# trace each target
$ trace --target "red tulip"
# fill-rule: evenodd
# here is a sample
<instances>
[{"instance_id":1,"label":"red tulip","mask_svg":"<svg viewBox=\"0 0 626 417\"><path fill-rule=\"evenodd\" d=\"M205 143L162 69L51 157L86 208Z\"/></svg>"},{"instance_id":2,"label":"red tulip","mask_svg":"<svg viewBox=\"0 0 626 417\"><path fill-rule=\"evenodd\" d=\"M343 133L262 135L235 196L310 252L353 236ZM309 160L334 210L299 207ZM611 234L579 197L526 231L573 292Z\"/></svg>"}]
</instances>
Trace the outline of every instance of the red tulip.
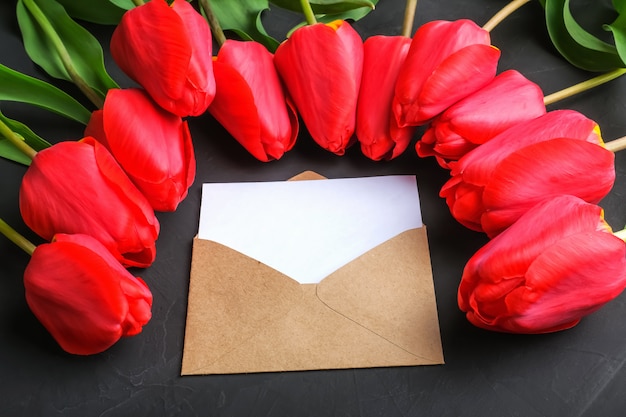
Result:
<instances>
[{"instance_id":1,"label":"red tulip","mask_svg":"<svg viewBox=\"0 0 626 417\"><path fill-rule=\"evenodd\" d=\"M364 155L373 160L390 160L400 155L407 147L415 132L416 128L412 126L400 128L392 111L392 103L395 85L399 71L405 59L411 42L410 38L402 36L374 36L367 39L364 43L364 58L362 79L357 106L356 127L356 135Z\"/></svg>"},{"instance_id":2,"label":"red tulip","mask_svg":"<svg viewBox=\"0 0 626 417\"><path fill-rule=\"evenodd\" d=\"M615 179L614 154L604 148L597 123L570 109L550 112L531 121L514 126L467 154L456 163L452 163L451 178L441 189L440 196L445 198L452 214L460 223L473 230L482 231L493 237L509 226L525 212L540 201L561 194L571 194L595 204L609 192Z\"/></svg>"},{"instance_id":3,"label":"red tulip","mask_svg":"<svg viewBox=\"0 0 626 417\"><path fill-rule=\"evenodd\" d=\"M491 330L518 333L543 333L567 329L577 324L581 318L595 311L603 305L620 294L626 285L626 252L624 242L613 234L603 218L602 208L566 194L543 202L527 212L513 225L488 243L475 254L466 265L458 291L458 301L460 309L465 312L469 321L479 327Z\"/></svg>"},{"instance_id":4,"label":"red tulip","mask_svg":"<svg viewBox=\"0 0 626 417\"><path fill-rule=\"evenodd\" d=\"M214 72L218 91L208 110L231 134L241 144L256 158L265 162L281 158L283 154L294 146L298 133L298 115L290 99L286 98L273 61L273 55L262 45L256 42L242 42L228 39L221 47L214 63Z\"/></svg>"},{"instance_id":5,"label":"red tulip","mask_svg":"<svg viewBox=\"0 0 626 417\"><path fill-rule=\"evenodd\" d=\"M60 234L55 236L51 243L42 244L36 248L24 274L25 296L30 309L63 349L72 354L86 355L100 353L115 344L121 337L137 335L151 318L152 295L144 281L131 275L110 253L105 247L89 235L68 235Z\"/></svg>"},{"instance_id":6,"label":"red tulip","mask_svg":"<svg viewBox=\"0 0 626 417\"><path fill-rule=\"evenodd\" d=\"M195 159L192 141L187 122L157 106L142 89L114 89L108 91L103 109L94 112L85 131L85 136L91 136L106 146L129 177L150 203L155 211L174 211L178 205L186 196L195 176Z\"/></svg>"},{"instance_id":7,"label":"red tulip","mask_svg":"<svg viewBox=\"0 0 626 417\"><path fill-rule=\"evenodd\" d=\"M518 72L513 70L508 70L495 77L491 82L481 89L452 105L432 121L428 129L416 146L417 154L422 157L435 156L442 167L447 168L449 161L459 159L469 151L486 142L505 130L517 124L531 120L546 113L542 91L536 84L530 81Z\"/></svg>"},{"instance_id":8,"label":"red tulip","mask_svg":"<svg viewBox=\"0 0 626 417\"><path fill-rule=\"evenodd\" d=\"M165 0L153 0L126 12L113 33L110 48L113 59L126 74L145 88L154 100L165 109L179 116L197 116L205 112L215 94L215 83L212 66L212 41L210 28L202 16L186 0L175 0L170 7Z\"/></svg>"},{"instance_id":9,"label":"red tulip","mask_svg":"<svg viewBox=\"0 0 626 417\"><path fill-rule=\"evenodd\" d=\"M37 153L22 180L19 198L20 211L25 222L33 231L46 240L50 240L58 233L91 235L98 240L119 260L126 266L146 267L152 263L155 257L155 244L159 231L159 224L150 205L144 196L133 184L106 148L90 136L81 140L61 142Z\"/></svg>"},{"instance_id":10,"label":"red tulip","mask_svg":"<svg viewBox=\"0 0 626 417\"><path fill-rule=\"evenodd\" d=\"M362 74L363 52L363 44L359 35L346 21L335 21L329 24L319 23L299 28L277 48L274 58L275 65L311 136L321 147L338 155L343 155L347 147L353 143L353 135L355 128L356 108Z\"/></svg>"},{"instance_id":11,"label":"red tulip","mask_svg":"<svg viewBox=\"0 0 626 417\"><path fill-rule=\"evenodd\" d=\"M498 49L490 45L490 34L470 20L462 19L455 21L432 21L421 26L415 33L404 65L399 74L396 86L393 107L399 126L421 125L437 115L456 102L488 84L495 76L500 53Z\"/></svg>"}]
</instances>

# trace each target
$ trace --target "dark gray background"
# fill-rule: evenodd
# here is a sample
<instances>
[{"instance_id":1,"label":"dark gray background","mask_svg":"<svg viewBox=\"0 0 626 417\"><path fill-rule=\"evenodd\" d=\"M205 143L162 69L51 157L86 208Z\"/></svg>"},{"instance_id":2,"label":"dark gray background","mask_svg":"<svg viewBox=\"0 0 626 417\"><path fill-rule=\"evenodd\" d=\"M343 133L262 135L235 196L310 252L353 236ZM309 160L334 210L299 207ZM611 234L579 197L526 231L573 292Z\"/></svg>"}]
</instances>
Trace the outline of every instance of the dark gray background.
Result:
<instances>
[{"instance_id":1,"label":"dark gray background","mask_svg":"<svg viewBox=\"0 0 626 417\"><path fill-rule=\"evenodd\" d=\"M403 156L391 162L371 162L354 146L341 158L320 149L303 131L295 148L278 162L260 163L248 155L209 115L190 120L199 171L189 195L176 212L158 215L162 228L155 265L137 273L149 283L154 295L153 319L139 336L123 340L107 351L91 357L73 357L61 351L29 311L25 302L21 277L29 257L5 239L0 240L0 416L380 416L391 417L402 416L622 416L626 407L623 389L626 380L626 295L621 296L571 330L549 335L525 336L490 333L470 326L456 306L456 290L464 264L487 240L483 235L466 230L453 220L438 192L449 175L431 159L418 159L411 146ZM261 180L284 180L304 170L314 170L330 178L412 173L418 177L424 221L428 227L434 277L446 365L436 366L216 376L180 377L191 242L197 228L201 183ZM540 5L535 1L522 8L492 32L493 43L503 51L499 70L516 69L550 93L593 76L574 68L557 54L548 39ZM606 141L626 135L625 102L626 78L549 107L577 109L600 124ZM0 4L0 63L51 82L80 97L69 84L51 80L26 57L14 16L15 2L5 1ZM415 27L429 20L469 18L481 24L508 2L503 0L420 0ZM80 139L83 127L29 106L1 103L0 109L12 118L20 119L51 142ZM18 187L26 167L0 160L0 216L39 244L18 217ZM404 6L401 0L381 0L376 10L354 26L362 36L399 33ZM626 153L616 156L617 176L614 191L601 203L611 226L620 230L626 222L624 201L626 190ZM106 50L112 27L85 25L104 43L106 64L114 78L124 86L133 85L118 71ZM280 37L293 21L293 15L271 13L270 31Z\"/></svg>"}]
</instances>

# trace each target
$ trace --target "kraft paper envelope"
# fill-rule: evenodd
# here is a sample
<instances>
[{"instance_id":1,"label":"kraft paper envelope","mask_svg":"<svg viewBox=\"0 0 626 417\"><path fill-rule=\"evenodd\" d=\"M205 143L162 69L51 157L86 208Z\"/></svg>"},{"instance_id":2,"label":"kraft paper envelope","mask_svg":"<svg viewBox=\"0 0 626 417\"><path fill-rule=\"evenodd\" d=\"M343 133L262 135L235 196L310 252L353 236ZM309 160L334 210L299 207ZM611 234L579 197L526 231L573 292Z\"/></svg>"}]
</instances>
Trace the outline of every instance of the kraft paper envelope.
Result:
<instances>
[{"instance_id":1,"label":"kraft paper envelope","mask_svg":"<svg viewBox=\"0 0 626 417\"><path fill-rule=\"evenodd\" d=\"M442 364L443 358L426 231L423 226L404 231L378 245L327 276L318 284L302 284L275 269L224 245L210 240L194 238L182 368L182 375L243 373ZM306 172L291 180L324 179L317 174ZM301 216L306 222L306 212Z\"/></svg>"}]
</instances>

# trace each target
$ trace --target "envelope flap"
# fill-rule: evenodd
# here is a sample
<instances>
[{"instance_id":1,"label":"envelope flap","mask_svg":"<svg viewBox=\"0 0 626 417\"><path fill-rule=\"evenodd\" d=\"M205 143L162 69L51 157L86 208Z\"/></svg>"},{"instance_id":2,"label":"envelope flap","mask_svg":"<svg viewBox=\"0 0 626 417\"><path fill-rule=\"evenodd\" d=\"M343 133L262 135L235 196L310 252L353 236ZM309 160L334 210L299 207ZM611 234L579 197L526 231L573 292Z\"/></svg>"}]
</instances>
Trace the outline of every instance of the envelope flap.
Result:
<instances>
[{"instance_id":1,"label":"envelope flap","mask_svg":"<svg viewBox=\"0 0 626 417\"><path fill-rule=\"evenodd\" d=\"M434 363L443 363L443 358L427 239L425 227L404 232L371 250L327 277L317 286L317 294L321 301L338 313L350 319L410 353L430 360Z\"/></svg>"},{"instance_id":2,"label":"envelope flap","mask_svg":"<svg viewBox=\"0 0 626 417\"><path fill-rule=\"evenodd\" d=\"M302 297L302 291L299 283L267 266L218 243L195 238L193 244L193 251L188 304L194 308L188 308L183 360L183 373L191 373L218 360L254 336L265 324L285 315L290 310L299 303ZM209 351L203 346L212 346Z\"/></svg>"}]
</instances>

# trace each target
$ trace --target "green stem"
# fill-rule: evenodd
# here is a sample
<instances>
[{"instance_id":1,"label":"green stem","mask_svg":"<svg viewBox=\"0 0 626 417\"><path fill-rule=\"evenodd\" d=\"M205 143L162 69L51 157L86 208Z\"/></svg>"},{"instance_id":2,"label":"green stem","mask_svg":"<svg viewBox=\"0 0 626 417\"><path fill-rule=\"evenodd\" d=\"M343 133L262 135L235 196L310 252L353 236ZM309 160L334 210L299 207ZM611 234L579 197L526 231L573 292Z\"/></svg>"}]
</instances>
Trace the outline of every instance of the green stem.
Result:
<instances>
[{"instance_id":1,"label":"green stem","mask_svg":"<svg viewBox=\"0 0 626 417\"><path fill-rule=\"evenodd\" d=\"M205 13L208 22L214 37L216 41L220 47L226 42L226 38L219 22L212 10L209 0L199 0L200 4Z\"/></svg>"},{"instance_id":2,"label":"green stem","mask_svg":"<svg viewBox=\"0 0 626 417\"><path fill-rule=\"evenodd\" d=\"M0 120L0 135L5 137L7 139L19 150L27 156L32 160L36 156L37 152L24 141L22 137L13 131L12 131L10 127Z\"/></svg>"},{"instance_id":3,"label":"green stem","mask_svg":"<svg viewBox=\"0 0 626 417\"><path fill-rule=\"evenodd\" d=\"M402 29L401 31L401 35L407 37L411 37L412 29L414 21L415 13L418 1L419 0L407 0L406 3L405 9Z\"/></svg>"},{"instance_id":4,"label":"green stem","mask_svg":"<svg viewBox=\"0 0 626 417\"><path fill-rule=\"evenodd\" d=\"M492 17L483 27L483 29L489 32L493 30L496 26L511 14L518 9L523 5L529 2L531 0L513 0Z\"/></svg>"},{"instance_id":5,"label":"green stem","mask_svg":"<svg viewBox=\"0 0 626 417\"><path fill-rule=\"evenodd\" d=\"M619 68L577 84L544 97L544 102L546 106L579 93L583 92L600 85L610 81L623 75L626 73L626 68Z\"/></svg>"},{"instance_id":6,"label":"green stem","mask_svg":"<svg viewBox=\"0 0 626 417\"><path fill-rule=\"evenodd\" d=\"M41 28L52 43L59 56L64 67L72 81L97 108L102 108L104 101L85 81L77 72L72 61L70 54L52 25L43 12L35 2L34 0L22 0L24 4L39 24Z\"/></svg>"},{"instance_id":7,"label":"green stem","mask_svg":"<svg viewBox=\"0 0 626 417\"><path fill-rule=\"evenodd\" d=\"M310 4L308 0L300 0L301 5L303 13L305 17L305 19L308 25L312 25L317 23L314 13Z\"/></svg>"},{"instance_id":8,"label":"green stem","mask_svg":"<svg viewBox=\"0 0 626 417\"><path fill-rule=\"evenodd\" d=\"M132 0L132 2L136 5L134 6L138 7L145 4L146 3L142 0Z\"/></svg>"},{"instance_id":9,"label":"green stem","mask_svg":"<svg viewBox=\"0 0 626 417\"><path fill-rule=\"evenodd\" d=\"M33 253L36 248L36 246L21 235L10 226L2 219L0 219L0 233L5 236L19 247L32 256Z\"/></svg>"}]
</instances>

